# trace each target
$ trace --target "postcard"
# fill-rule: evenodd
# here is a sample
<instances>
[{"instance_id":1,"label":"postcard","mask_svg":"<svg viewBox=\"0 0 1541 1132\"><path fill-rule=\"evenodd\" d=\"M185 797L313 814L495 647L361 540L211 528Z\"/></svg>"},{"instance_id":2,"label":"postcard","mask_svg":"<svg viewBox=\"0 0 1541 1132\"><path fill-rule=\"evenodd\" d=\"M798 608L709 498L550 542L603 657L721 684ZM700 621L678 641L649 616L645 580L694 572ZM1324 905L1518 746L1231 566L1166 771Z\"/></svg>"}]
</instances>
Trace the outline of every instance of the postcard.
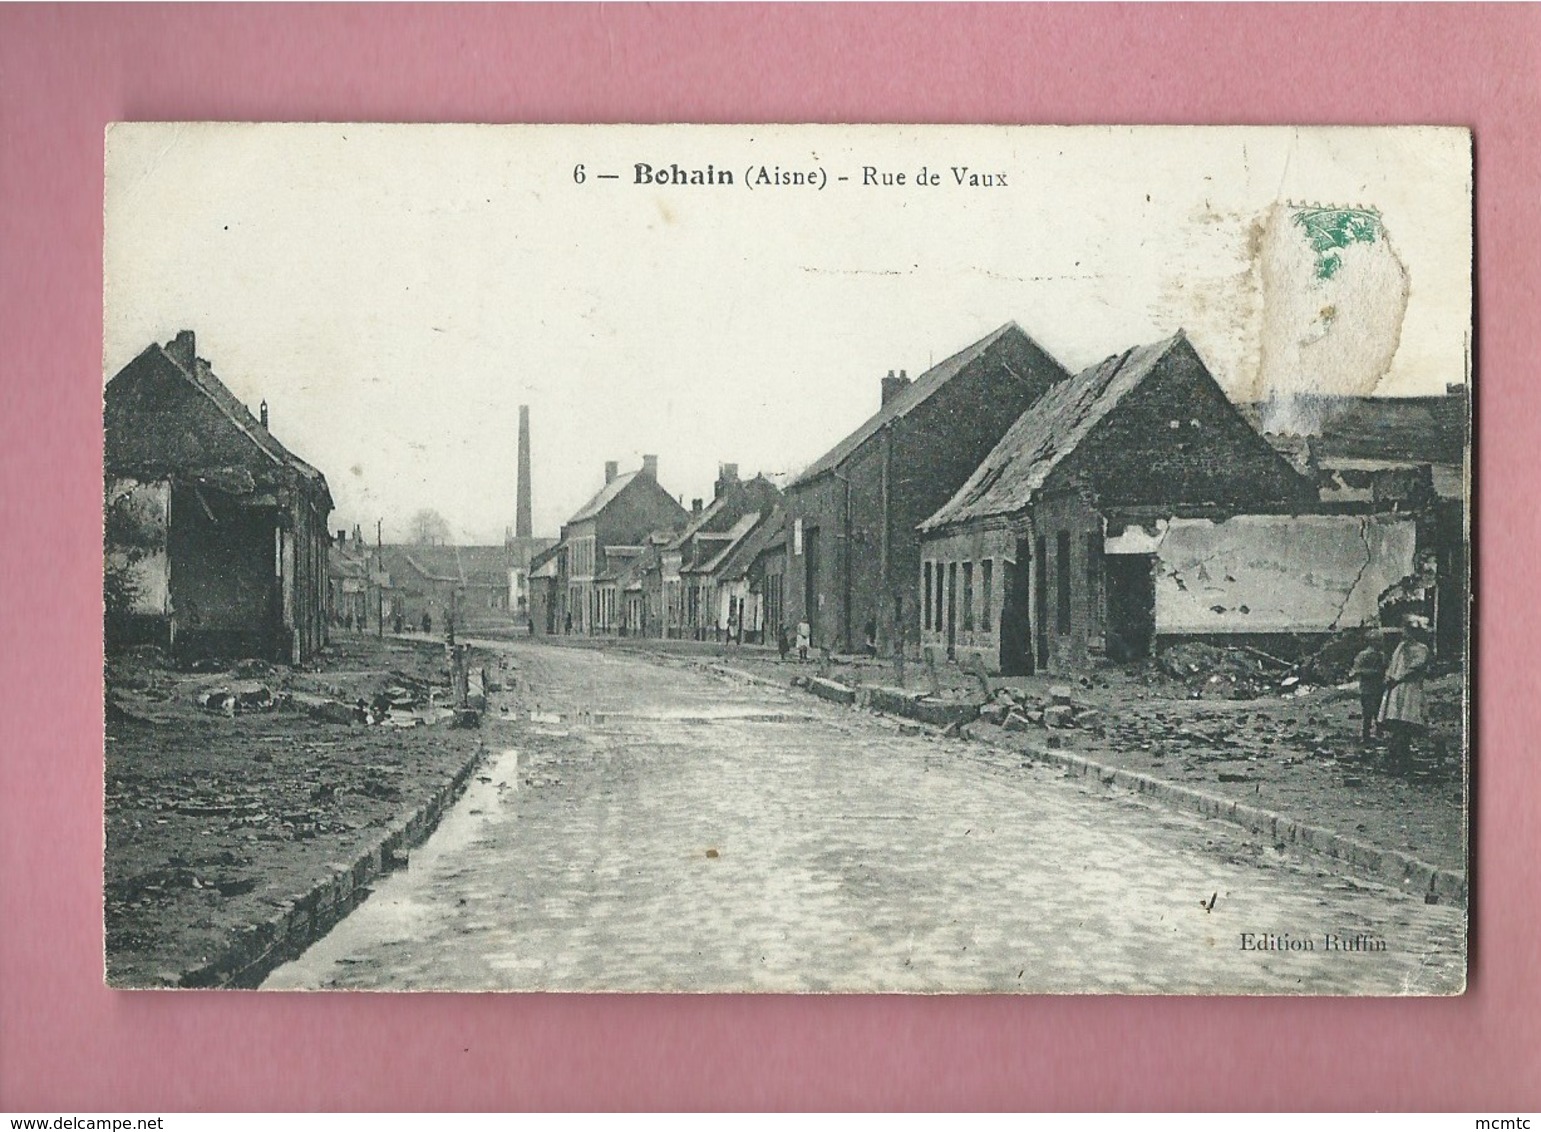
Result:
<instances>
[{"instance_id":1,"label":"postcard","mask_svg":"<svg viewBox=\"0 0 1541 1132\"><path fill-rule=\"evenodd\" d=\"M105 981L113 987L514 991L1379 995L1459 995L1467 968L1473 223L1470 133L1443 127L559 126L119 123L106 133L104 291Z\"/></svg>"}]
</instances>

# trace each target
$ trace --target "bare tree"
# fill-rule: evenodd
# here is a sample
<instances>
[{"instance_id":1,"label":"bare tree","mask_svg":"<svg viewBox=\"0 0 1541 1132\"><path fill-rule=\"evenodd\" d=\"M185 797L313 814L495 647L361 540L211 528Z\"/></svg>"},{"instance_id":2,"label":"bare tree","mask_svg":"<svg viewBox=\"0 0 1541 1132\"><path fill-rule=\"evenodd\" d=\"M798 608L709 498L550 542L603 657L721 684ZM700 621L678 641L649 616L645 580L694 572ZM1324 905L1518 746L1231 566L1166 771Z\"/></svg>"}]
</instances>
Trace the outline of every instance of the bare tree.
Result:
<instances>
[{"instance_id":1,"label":"bare tree","mask_svg":"<svg viewBox=\"0 0 1541 1132\"><path fill-rule=\"evenodd\" d=\"M447 544L452 541L450 525L440 513L432 509L421 509L414 514L408 523L408 542L419 545L436 545Z\"/></svg>"}]
</instances>

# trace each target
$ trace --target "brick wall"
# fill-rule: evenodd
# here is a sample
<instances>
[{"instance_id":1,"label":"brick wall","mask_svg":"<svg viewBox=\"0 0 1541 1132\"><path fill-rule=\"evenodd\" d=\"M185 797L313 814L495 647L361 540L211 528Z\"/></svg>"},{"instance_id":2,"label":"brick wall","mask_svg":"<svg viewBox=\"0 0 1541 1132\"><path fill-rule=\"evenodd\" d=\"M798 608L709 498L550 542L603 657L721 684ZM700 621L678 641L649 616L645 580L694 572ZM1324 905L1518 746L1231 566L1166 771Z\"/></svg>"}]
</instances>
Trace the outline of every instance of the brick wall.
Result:
<instances>
[{"instance_id":1,"label":"brick wall","mask_svg":"<svg viewBox=\"0 0 1541 1132\"><path fill-rule=\"evenodd\" d=\"M1092 487L1103 507L1216 503L1248 510L1283 502L1313 508L1318 497L1314 485L1298 474L1241 416L1212 378L1198 356L1185 341L1171 351L1140 387L1128 395L1051 477L1048 488L1082 481Z\"/></svg>"},{"instance_id":2,"label":"brick wall","mask_svg":"<svg viewBox=\"0 0 1541 1132\"><path fill-rule=\"evenodd\" d=\"M921 561L915 593L919 609L921 651L929 649L938 661L950 656L965 668L981 663L992 673L1001 671L1001 629L1007 587L1017 555L1017 536L1010 528L1002 525L991 528L972 527L936 538L927 538L918 550ZM954 604L954 623L949 634L945 581L952 574L958 578L959 595ZM964 602L961 592L965 576L973 581L972 616L966 625L963 618Z\"/></svg>"},{"instance_id":3,"label":"brick wall","mask_svg":"<svg viewBox=\"0 0 1541 1132\"><path fill-rule=\"evenodd\" d=\"M1032 563L1034 594L1041 593L1044 616L1034 627L1034 647L1041 664L1046 657L1046 670L1063 673L1085 667L1092 655L1102 653L1105 624L1105 590L1101 560L1103 533L1102 518L1087 496L1076 491L1046 496L1033 510L1034 548L1041 538L1044 554Z\"/></svg>"},{"instance_id":4,"label":"brick wall","mask_svg":"<svg viewBox=\"0 0 1541 1132\"><path fill-rule=\"evenodd\" d=\"M1004 336L919 405L868 440L832 474L787 489L788 530L797 519L820 530L817 592L823 599L812 612L816 643L840 650L862 647L869 626L875 627L879 653L892 653L895 613L902 613L904 638L913 652L921 634L921 611L915 588L921 565L920 537L915 528L953 495L1025 409L1065 372L1021 334ZM787 580L788 620L793 626L804 613L805 556L791 555Z\"/></svg>"}]
</instances>

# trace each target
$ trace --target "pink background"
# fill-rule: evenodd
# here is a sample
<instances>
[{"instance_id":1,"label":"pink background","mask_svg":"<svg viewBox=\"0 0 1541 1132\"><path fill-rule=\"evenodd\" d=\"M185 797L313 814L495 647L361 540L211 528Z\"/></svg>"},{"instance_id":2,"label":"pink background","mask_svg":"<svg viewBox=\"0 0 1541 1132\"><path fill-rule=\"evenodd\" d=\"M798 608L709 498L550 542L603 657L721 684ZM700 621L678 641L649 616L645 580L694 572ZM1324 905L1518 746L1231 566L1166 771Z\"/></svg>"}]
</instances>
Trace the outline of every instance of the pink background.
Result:
<instances>
[{"instance_id":1,"label":"pink background","mask_svg":"<svg viewBox=\"0 0 1541 1132\"><path fill-rule=\"evenodd\" d=\"M0 1110L785 1107L1507 1109L1541 1108L1541 838L1535 647L1537 506L1520 481L1535 478L1541 261L1541 9L1534 7L751 7L0 8L0 328L6 635L0 665L6 704L0 779ZM616 121L1440 123L1476 129L1480 461L1480 681L1471 993L1451 1001L453 996L110 993L101 987L101 758L99 542L102 127L116 119Z\"/></svg>"}]
</instances>

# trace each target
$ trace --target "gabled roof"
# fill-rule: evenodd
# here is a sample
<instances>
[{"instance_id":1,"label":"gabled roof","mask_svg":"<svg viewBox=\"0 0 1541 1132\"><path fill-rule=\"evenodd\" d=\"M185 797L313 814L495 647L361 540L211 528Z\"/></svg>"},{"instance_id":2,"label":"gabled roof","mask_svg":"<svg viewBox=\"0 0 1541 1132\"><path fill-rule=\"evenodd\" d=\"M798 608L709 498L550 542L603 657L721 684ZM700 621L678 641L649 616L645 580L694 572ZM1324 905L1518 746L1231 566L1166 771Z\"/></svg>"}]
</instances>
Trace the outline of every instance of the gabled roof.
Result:
<instances>
[{"instance_id":1,"label":"gabled roof","mask_svg":"<svg viewBox=\"0 0 1541 1132\"><path fill-rule=\"evenodd\" d=\"M727 502L725 498L719 497L706 506L698 516L692 518L688 524L665 545L667 549L678 550L693 538L709 532L712 525L724 511Z\"/></svg>"},{"instance_id":2,"label":"gabled roof","mask_svg":"<svg viewBox=\"0 0 1541 1132\"><path fill-rule=\"evenodd\" d=\"M790 486L805 484L837 468L889 423L906 416L1003 340L1014 338L1051 361L1057 369L1064 369L1020 328L1016 322L1010 321L988 335L927 370L891 399L852 433L800 473Z\"/></svg>"},{"instance_id":3,"label":"gabled roof","mask_svg":"<svg viewBox=\"0 0 1541 1132\"><path fill-rule=\"evenodd\" d=\"M760 522L762 512L752 511L741 516L728 531L720 534L702 535L698 538L712 540L706 547L698 547L698 561L691 567L685 568L690 572L709 574L718 573L722 564L738 545L745 540Z\"/></svg>"},{"instance_id":4,"label":"gabled roof","mask_svg":"<svg viewBox=\"0 0 1541 1132\"><path fill-rule=\"evenodd\" d=\"M627 560L617 576L618 587L623 590L642 589L644 576L657 567L659 555L659 543L650 538L639 554Z\"/></svg>"},{"instance_id":5,"label":"gabled roof","mask_svg":"<svg viewBox=\"0 0 1541 1132\"><path fill-rule=\"evenodd\" d=\"M973 474L944 506L918 526L922 530L932 530L950 523L1019 512L1029 504L1032 493L1042 487L1050 474L1122 400L1152 373L1157 363L1176 348L1187 345L1186 335L1180 330L1174 337L1115 355L1050 388L1020 416Z\"/></svg>"},{"instance_id":6,"label":"gabled roof","mask_svg":"<svg viewBox=\"0 0 1541 1132\"><path fill-rule=\"evenodd\" d=\"M570 524L586 521L595 517L619 495L642 472L634 471L616 476L611 480L575 514L567 521Z\"/></svg>"},{"instance_id":7,"label":"gabled roof","mask_svg":"<svg viewBox=\"0 0 1541 1132\"><path fill-rule=\"evenodd\" d=\"M260 452L274 465L290 470L314 484L324 493L329 510L332 504L329 487L323 474L287 449L214 374L208 362L196 356L193 337L190 331L183 331L176 340L164 346L154 342L108 382L109 389L142 362L151 361L175 374L200 393Z\"/></svg>"},{"instance_id":8,"label":"gabled roof","mask_svg":"<svg viewBox=\"0 0 1541 1132\"><path fill-rule=\"evenodd\" d=\"M773 544L784 533L785 512L778 506L762 518L747 535L735 543L715 566L715 572L723 578L732 579L745 575L756 558Z\"/></svg>"},{"instance_id":9,"label":"gabled roof","mask_svg":"<svg viewBox=\"0 0 1541 1132\"><path fill-rule=\"evenodd\" d=\"M381 554L392 574L404 568L427 580L458 585L491 585L506 586L508 582L508 553L504 546L409 545L384 547Z\"/></svg>"},{"instance_id":10,"label":"gabled roof","mask_svg":"<svg viewBox=\"0 0 1541 1132\"><path fill-rule=\"evenodd\" d=\"M780 490L762 473L749 480L735 482L714 499L678 533L672 536L666 547L670 550L679 550L695 540L708 539L722 535L736 528L746 514L759 515L778 506L782 497ZM701 555L698 549L693 560L699 563Z\"/></svg>"},{"instance_id":11,"label":"gabled roof","mask_svg":"<svg viewBox=\"0 0 1541 1132\"><path fill-rule=\"evenodd\" d=\"M530 560L529 568L532 573L541 567L555 560L559 553L561 548L560 542L554 540L551 545L535 554Z\"/></svg>"}]
</instances>

